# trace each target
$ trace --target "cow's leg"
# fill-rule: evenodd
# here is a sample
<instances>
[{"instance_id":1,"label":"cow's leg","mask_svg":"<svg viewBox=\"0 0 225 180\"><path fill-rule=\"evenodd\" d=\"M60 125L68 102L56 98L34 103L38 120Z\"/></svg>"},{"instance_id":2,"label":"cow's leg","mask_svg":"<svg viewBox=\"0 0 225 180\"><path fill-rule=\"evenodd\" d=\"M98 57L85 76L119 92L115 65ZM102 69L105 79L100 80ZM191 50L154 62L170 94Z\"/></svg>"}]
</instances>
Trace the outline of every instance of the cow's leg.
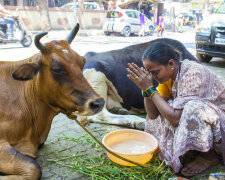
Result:
<instances>
[{"instance_id":1,"label":"cow's leg","mask_svg":"<svg viewBox=\"0 0 225 180\"><path fill-rule=\"evenodd\" d=\"M27 156L20 153L13 148L8 144L4 143L0 145L0 172L6 175L2 176L0 174L0 180L37 180L41 178L41 169L37 162L33 159Z\"/></svg>"},{"instance_id":2,"label":"cow's leg","mask_svg":"<svg viewBox=\"0 0 225 180\"><path fill-rule=\"evenodd\" d=\"M107 124L115 125L137 129L144 130L146 120L143 118L133 115L121 115L113 114L109 112L105 109L104 108L101 112L95 115L91 116L88 117L88 121L91 122Z\"/></svg>"}]
</instances>

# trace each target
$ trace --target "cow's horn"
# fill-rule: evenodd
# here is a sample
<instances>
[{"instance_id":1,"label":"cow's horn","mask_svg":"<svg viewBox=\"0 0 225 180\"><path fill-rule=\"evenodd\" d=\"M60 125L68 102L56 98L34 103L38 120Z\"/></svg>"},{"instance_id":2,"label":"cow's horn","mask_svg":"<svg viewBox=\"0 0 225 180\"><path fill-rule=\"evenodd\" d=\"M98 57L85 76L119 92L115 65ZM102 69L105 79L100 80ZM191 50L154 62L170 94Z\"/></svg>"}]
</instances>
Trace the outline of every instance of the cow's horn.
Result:
<instances>
[{"instance_id":1,"label":"cow's horn","mask_svg":"<svg viewBox=\"0 0 225 180\"><path fill-rule=\"evenodd\" d=\"M45 47L40 41L41 38L47 34L47 32L42 32L38 34L35 36L34 42L36 47L41 51L45 49Z\"/></svg>"},{"instance_id":2,"label":"cow's horn","mask_svg":"<svg viewBox=\"0 0 225 180\"><path fill-rule=\"evenodd\" d=\"M76 24L76 25L70 33L66 39L66 41L70 44L73 40L79 30L79 23Z\"/></svg>"}]
</instances>

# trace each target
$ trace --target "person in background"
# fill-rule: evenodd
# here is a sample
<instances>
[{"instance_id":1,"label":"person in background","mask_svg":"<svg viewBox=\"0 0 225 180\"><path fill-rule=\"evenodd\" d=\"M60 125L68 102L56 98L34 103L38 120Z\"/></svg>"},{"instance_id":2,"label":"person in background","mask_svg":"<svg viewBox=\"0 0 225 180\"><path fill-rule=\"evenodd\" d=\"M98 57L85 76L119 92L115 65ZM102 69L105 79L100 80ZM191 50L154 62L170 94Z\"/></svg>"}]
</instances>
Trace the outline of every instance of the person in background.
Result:
<instances>
[{"instance_id":1,"label":"person in background","mask_svg":"<svg viewBox=\"0 0 225 180\"><path fill-rule=\"evenodd\" d=\"M182 33L183 31L183 22L184 24L183 20L184 22L183 18L184 19L182 15L180 14L176 19L176 28L177 32Z\"/></svg>"},{"instance_id":2,"label":"person in background","mask_svg":"<svg viewBox=\"0 0 225 180\"><path fill-rule=\"evenodd\" d=\"M203 18L202 16L202 12L199 10L200 11L196 11L196 15L197 25L199 25Z\"/></svg>"},{"instance_id":3,"label":"person in background","mask_svg":"<svg viewBox=\"0 0 225 180\"><path fill-rule=\"evenodd\" d=\"M225 86L215 73L211 71L205 66L197 62L186 59L182 61L179 53L173 47L161 42L157 42L150 45L144 53L142 59L144 67L139 67L133 63L128 64L128 73L127 77L135 83L142 91L145 107L147 113L145 131L153 135L158 139L159 145L159 149L158 153L161 160L165 160L166 164L171 167L175 173L181 172L184 176L191 177L203 172L210 167L218 164L221 156L223 156L223 164L225 160ZM153 79L159 82L158 91L153 85Z\"/></svg>"},{"instance_id":4,"label":"person in background","mask_svg":"<svg viewBox=\"0 0 225 180\"><path fill-rule=\"evenodd\" d=\"M164 21L162 13L158 18L157 21L157 34L159 37L159 33L162 37L164 30Z\"/></svg>"},{"instance_id":5,"label":"person in background","mask_svg":"<svg viewBox=\"0 0 225 180\"><path fill-rule=\"evenodd\" d=\"M13 27L15 22L14 20L9 18L10 17L12 17L17 18L18 16L14 14L9 11L7 11L0 3L0 24L8 24L10 25L9 34L8 38L14 38Z\"/></svg>"},{"instance_id":6,"label":"person in background","mask_svg":"<svg viewBox=\"0 0 225 180\"><path fill-rule=\"evenodd\" d=\"M146 17L144 13L144 10L141 10L140 17L140 27L139 36L144 36L145 30L145 19Z\"/></svg>"},{"instance_id":7,"label":"person in background","mask_svg":"<svg viewBox=\"0 0 225 180\"><path fill-rule=\"evenodd\" d=\"M152 20L153 20L154 14L155 13L154 10L150 9L152 10L149 10L149 19Z\"/></svg>"}]
</instances>

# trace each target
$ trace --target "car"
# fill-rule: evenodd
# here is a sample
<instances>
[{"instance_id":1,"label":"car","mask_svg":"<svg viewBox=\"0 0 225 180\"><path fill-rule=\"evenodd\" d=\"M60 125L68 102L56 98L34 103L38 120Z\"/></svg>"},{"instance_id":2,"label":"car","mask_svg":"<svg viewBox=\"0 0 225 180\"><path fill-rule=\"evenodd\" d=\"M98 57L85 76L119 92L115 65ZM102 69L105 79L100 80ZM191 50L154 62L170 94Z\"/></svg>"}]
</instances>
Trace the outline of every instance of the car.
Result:
<instances>
[{"instance_id":1,"label":"car","mask_svg":"<svg viewBox=\"0 0 225 180\"><path fill-rule=\"evenodd\" d=\"M98 3L94 2L84 2L83 5L84 5L84 9L87 10L100 10L100 7ZM74 9L74 3L69 3L62 5L61 8L72 9ZM76 3L76 10L78 7L78 3Z\"/></svg>"},{"instance_id":2,"label":"car","mask_svg":"<svg viewBox=\"0 0 225 180\"><path fill-rule=\"evenodd\" d=\"M196 55L198 59L202 62L204 62L208 63L214 57L220 57L225 58L225 20L224 22L225 16L225 3L222 3L220 7L212 14L201 22L199 27L197 28L195 40L196 42Z\"/></svg>"},{"instance_id":3,"label":"car","mask_svg":"<svg viewBox=\"0 0 225 180\"><path fill-rule=\"evenodd\" d=\"M124 36L127 37L133 34L135 34L139 32L140 30L140 12L136 10L130 9L122 9L118 10L108 11L106 17L106 21L103 26L103 30L105 35L109 35L113 33L119 33ZM152 35L154 31L154 25L152 21L146 17L145 34L150 35Z\"/></svg>"}]
</instances>

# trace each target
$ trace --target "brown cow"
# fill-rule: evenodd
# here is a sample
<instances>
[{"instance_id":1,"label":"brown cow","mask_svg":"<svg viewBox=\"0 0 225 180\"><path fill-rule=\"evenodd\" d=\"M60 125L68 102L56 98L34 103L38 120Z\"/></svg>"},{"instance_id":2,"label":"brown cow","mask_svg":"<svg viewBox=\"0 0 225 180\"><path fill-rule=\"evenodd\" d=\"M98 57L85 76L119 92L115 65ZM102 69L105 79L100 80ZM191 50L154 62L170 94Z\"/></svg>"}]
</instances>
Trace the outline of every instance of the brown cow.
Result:
<instances>
[{"instance_id":1,"label":"brown cow","mask_svg":"<svg viewBox=\"0 0 225 180\"><path fill-rule=\"evenodd\" d=\"M82 74L82 70L86 60L71 49L69 44L71 43L79 29L79 25L77 24L67 38L67 40L53 41L43 44L39 40L48 33L40 33L35 38L35 45L41 52L27 59L16 62L0 62L0 150L0 173L5 174L0 177L1 180L8 179L30 179L35 180L41 178L41 168L35 160L38 148L45 142L49 132L53 118L60 112L68 115L72 112L77 111L83 115L92 115L100 111L104 105L104 101L91 87Z\"/></svg>"}]
</instances>

